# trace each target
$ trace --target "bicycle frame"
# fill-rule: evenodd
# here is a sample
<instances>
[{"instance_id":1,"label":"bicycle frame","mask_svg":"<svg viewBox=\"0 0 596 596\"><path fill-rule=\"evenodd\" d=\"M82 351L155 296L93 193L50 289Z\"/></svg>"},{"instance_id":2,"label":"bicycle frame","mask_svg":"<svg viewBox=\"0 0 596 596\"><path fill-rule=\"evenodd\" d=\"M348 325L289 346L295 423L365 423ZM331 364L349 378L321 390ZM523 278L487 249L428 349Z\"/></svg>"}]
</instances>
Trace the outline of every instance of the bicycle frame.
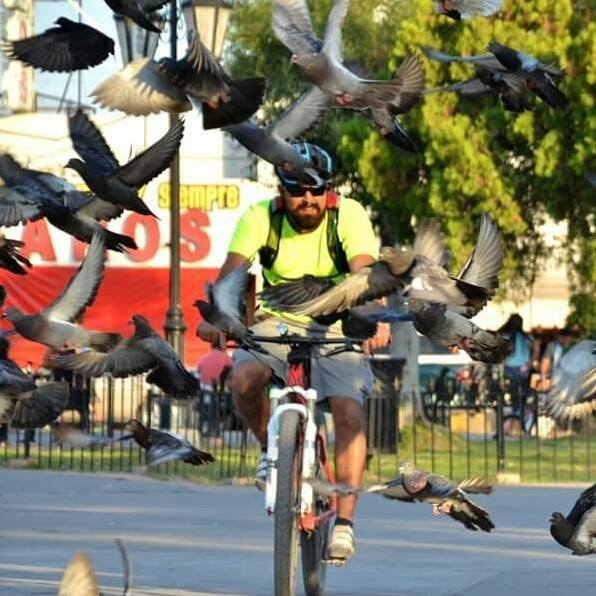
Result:
<instances>
[{"instance_id":1,"label":"bicycle frame","mask_svg":"<svg viewBox=\"0 0 596 596\"><path fill-rule=\"evenodd\" d=\"M302 456L300 498L300 528L311 533L318 524L335 514L337 507L337 496L333 495L330 509L321 515L315 515L315 496L311 482L315 478L317 459L317 447L319 451L319 459L330 482L335 482L333 472L327 457L324 440L318 430L315 420L317 393L315 389L303 387L299 385L290 385L283 388L272 387L269 391L271 414L268 426L268 438L267 451L268 467L265 491L265 508L268 514L274 514L276 499L279 426L281 415L285 412L292 410L298 412L302 420ZM291 365L289 378L297 377L302 381L306 375L303 364L299 362ZM280 401L289 396L294 397L296 401L280 404Z\"/></svg>"}]
</instances>

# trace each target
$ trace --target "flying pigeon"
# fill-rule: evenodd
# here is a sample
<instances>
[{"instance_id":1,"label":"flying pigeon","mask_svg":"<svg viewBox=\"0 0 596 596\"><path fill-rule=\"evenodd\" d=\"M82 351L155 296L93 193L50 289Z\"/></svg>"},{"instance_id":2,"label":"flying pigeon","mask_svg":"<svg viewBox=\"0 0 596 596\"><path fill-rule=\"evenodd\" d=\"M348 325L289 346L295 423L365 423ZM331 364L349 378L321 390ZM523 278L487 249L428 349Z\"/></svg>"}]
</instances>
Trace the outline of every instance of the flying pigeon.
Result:
<instances>
[{"instance_id":1,"label":"flying pigeon","mask_svg":"<svg viewBox=\"0 0 596 596\"><path fill-rule=\"evenodd\" d=\"M86 308L92 304L96 297L104 274L105 247L101 236L95 235L90 245L89 249L78 270L58 297L41 312L33 314L25 314L15 307L8 308L3 316L9 320L20 335L32 341L43 344L56 351L78 347L92 347L99 350L106 350L122 339L119 334L90 331L75 323L84 313Z\"/></svg>"},{"instance_id":2,"label":"flying pigeon","mask_svg":"<svg viewBox=\"0 0 596 596\"><path fill-rule=\"evenodd\" d=\"M141 27L149 31L157 33L161 33L161 31L151 20L149 13L158 10L168 3L169 0L105 0L106 4L111 8L114 13L129 18Z\"/></svg>"},{"instance_id":3,"label":"flying pigeon","mask_svg":"<svg viewBox=\"0 0 596 596\"><path fill-rule=\"evenodd\" d=\"M160 464L179 460L194 465L202 465L215 461L211 454L198 450L185 438L169 432L145 427L140 421L133 419L127 423L125 430L131 432L135 441L147 452L147 462L149 466L155 466Z\"/></svg>"},{"instance_id":4,"label":"flying pigeon","mask_svg":"<svg viewBox=\"0 0 596 596\"><path fill-rule=\"evenodd\" d=\"M5 424L9 422L15 428L38 428L54 422L67 406L69 394L69 386L64 383L49 383L37 386L34 381L19 368L13 361L8 358L8 343L5 338L0 338L0 350L2 354L0 361L0 423Z\"/></svg>"},{"instance_id":5,"label":"flying pigeon","mask_svg":"<svg viewBox=\"0 0 596 596\"><path fill-rule=\"evenodd\" d=\"M533 108L527 97L525 80L518 75L478 64L474 64L476 76L466 80L443 87L427 91L427 93L444 92L454 92L463 98L475 99L492 95L500 97L505 110L517 113Z\"/></svg>"},{"instance_id":6,"label":"flying pigeon","mask_svg":"<svg viewBox=\"0 0 596 596\"><path fill-rule=\"evenodd\" d=\"M243 321L242 307L248 284L248 270L251 264L247 262L224 276L213 284L209 283L206 287L207 301L201 300L196 300L193 305L198 309L203 319L224 333L228 338L240 341L248 340L250 333Z\"/></svg>"},{"instance_id":7,"label":"flying pigeon","mask_svg":"<svg viewBox=\"0 0 596 596\"><path fill-rule=\"evenodd\" d=\"M399 464L399 476L395 479L385 483L368 487L362 492L379 493L386 498L409 502L420 501L432 505L434 514L439 515L444 513L462 524L468 529L474 531L479 529L488 533L495 527L487 511L466 497L466 493L477 494L490 494L492 487L486 480L477 478L469 478L458 484L444 476L420 470L410 461L405 460Z\"/></svg>"},{"instance_id":8,"label":"flying pigeon","mask_svg":"<svg viewBox=\"0 0 596 596\"><path fill-rule=\"evenodd\" d=\"M487 46L491 54L468 56L455 56L427 48L423 48L424 53L430 58L441 62L448 63L456 62L473 64L482 66L493 71L514 74L524 79L528 89L550 106L557 109L567 108L568 101L564 95L557 87L557 82L563 78L564 72L553 64L547 64L540 62L535 58L503 45L496 42L490 42Z\"/></svg>"},{"instance_id":9,"label":"flying pigeon","mask_svg":"<svg viewBox=\"0 0 596 596\"><path fill-rule=\"evenodd\" d=\"M77 171L90 189L101 199L118 206L143 214L155 216L138 195L138 189L157 176L167 168L178 150L183 135L184 125L182 120L178 121L162 138L124 165L120 166L99 130L83 112L79 110L69 118L69 130L73 146L82 159L70 159L66 166Z\"/></svg>"},{"instance_id":10,"label":"flying pigeon","mask_svg":"<svg viewBox=\"0 0 596 596\"><path fill-rule=\"evenodd\" d=\"M435 4L435 11L456 20L469 19L475 15L490 16L499 10L502 4L502 0L438 0Z\"/></svg>"},{"instance_id":11,"label":"flying pigeon","mask_svg":"<svg viewBox=\"0 0 596 596\"><path fill-rule=\"evenodd\" d=\"M79 353L58 355L49 362L53 367L71 370L93 377L110 374L114 377L125 377L151 371L146 380L151 384L155 384L167 394L179 398L186 398L195 396L199 386L196 378L189 373L170 344L154 331L145 317L137 314L131 318L136 331L132 336L123 340L110 351L104 354L93 349L80 351Z\"/></svg>"},{"instance_id":12,"label":"flying pigeon","mask_svg":"<svg viewBox=\"0 0 596 596\"><path fill-rule=\"evenodd\" d=\"M583 340L572 347L564 354L552 374L551 388L546 397L547 406L546 410L549 415L562 422L570 420L583 418L590 415L596 408L596 340Z\"/></svg>"},{"instance_id":13,"label":"flying pigeon","mask_svg":"<svg viewBox=\"0 0 596 596\"><path fill-rule=\"evenodd\" d=\"M399 76L387 81L363 79L352 72L342 62L342 28L349 6L349 0L336 0L328 18L323 42L315 36L305 0L275 0L273 11L273 26L276 36L292 53L291 62L298 65L305 77L325 94L330 105L356 110L377 109L384 109L403 93L415 93L419 90L420 78L419 73L413 70L410 77Z\"/></svg>"},{"instance_id":14,"label":"flying pigeon","mask_svg":"<svg viewBox=\"0 0 596 596\"><path fill-rule=\"evenodd\" d=\"M146 115L163 111L172 112L182 112L190 110L193 104L199 106L203 115L203 128L208 129L241 123L252 116L261 104L265 88L265 79L258 77L234 80L229 77L196 34L191 33L189 47L183 59L176 61L167 57L157 61L147 58L138 59L126 65L122 70L103 81L92 93L97 103L109 109L117 109L132 115Z\"/></svg>"},{"instance_id":15,"label":"flying pigeon","mask_svg":"<svg viewBox=\"0 0 596 596\"><path fill-rule=\"evenodd\" d=\"M570 513L566 517L560 512L553 512L550 521L550 532L553 538L561 545L572 550L573 555L581 555L596 554L596 483L581 493Z\"/></svg>"},{"instance_id":16,"label":"flying pigeon","mask_svg":"<svg viewBox=\"0 0 596 596\"><path fill-rule=\"evenodd\" d=\"M5 269L15 274L22 275L26 274L26 271L23 266L30 268L32 266L29 260L18 251L25 245L22 241L9 239L2 234L0 234L0 267Z\"/></svg>"},{"instance_id":17,"label":"flying pigeon","mask_svg":"<svg viewBox=\"0 0 596 596\"><path fill-rule=\"evenodd\" d=\"M103 239L108 249L124 253L126 248L136 249L137 245L132 237L112 232L102 227L99 220L110 220L117 217L122 213L121 209L96 197L91 193L80 192L69 182L52 174L24 168L10 154L0 154L0 176L7 185L0 188L0 225L9 227L46 217L52 225L83 242L90 243L94 234L99 234Z\"/></svg>"},{"instance_id":18,"label":"flying pigeon","mask_svg":"<svg viewBox=\"0 0 596 596\"><path fill-rule=\"evenodd\" d=\"M262 291L261 296L269 306L281 310L308 315L315 317L337 313L366 302L389 295L399 290L408 298L448 304L455 311L470 316L477 314L494 294L498 283L497 277L503 262L503 249L499 231L489 216L484 214L476 248L457 276L452 276L442 267L424 255L391 247L382 247L379 258L376 262L353 273L317 297L300 300L302 284L300 280L272 286Z\"/></svg>"},{"instance_id":19,"label":"flying pigeon","mask_svg":"<svg viewBox=\"0 0 596 596\"><path fill-rule=\"evenodd\" d=\"M114 41L109 37L94 28L84 24L72 21L64 17L59 17L56 22L57 27L50 28L42 34L27 38L2 43L2 49L9 58L19 60L32 67L51 72L72 72L78 70L83 70L101 63L114 53Z\"/></svg>"}]
</instances>

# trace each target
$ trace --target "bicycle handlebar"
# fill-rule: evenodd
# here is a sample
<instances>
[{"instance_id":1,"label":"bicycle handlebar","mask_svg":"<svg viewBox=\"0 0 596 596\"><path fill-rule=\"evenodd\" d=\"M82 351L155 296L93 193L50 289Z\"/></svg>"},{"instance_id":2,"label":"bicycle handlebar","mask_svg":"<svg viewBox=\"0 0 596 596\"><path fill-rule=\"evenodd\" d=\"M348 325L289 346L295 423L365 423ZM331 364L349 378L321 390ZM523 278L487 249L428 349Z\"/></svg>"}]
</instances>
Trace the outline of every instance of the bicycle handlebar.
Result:
<instances>
[{"instance_id":1,"label":"bicycle handlebar","mask_svg":"<svg viewBox=\"0 0 596 596\"><path fill-rule=\"evenodd\" d=\"M290 335L268 336L253 335L249 336L251 342L262 343L272 343L285 345L289 345L293 344L298 345L337 345L342 344L349 346L361 345L364 341L347 338L333 338L315 337L303 336L295 334L288 334Z\"/></svg>"}]
</instances>

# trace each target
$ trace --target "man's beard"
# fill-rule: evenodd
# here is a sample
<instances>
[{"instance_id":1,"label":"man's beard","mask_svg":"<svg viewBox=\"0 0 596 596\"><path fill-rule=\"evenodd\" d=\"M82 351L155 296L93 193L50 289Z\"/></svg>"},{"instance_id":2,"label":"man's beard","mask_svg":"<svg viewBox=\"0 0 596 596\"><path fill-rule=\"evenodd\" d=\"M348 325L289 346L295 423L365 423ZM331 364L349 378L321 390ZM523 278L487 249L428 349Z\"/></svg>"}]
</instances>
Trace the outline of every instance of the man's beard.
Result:
<instances>
[{"instance_id":1,"label":"man's beard","mask_svg":"<svg viewBox=\"0 0 596 596\"><path fill-rule=\"evenodd\" d=\"M317 205L309 205L310 209L305 213L302 209L306 206L302 205L295 210L297 211L287 213L287 216L293 228L299 232L309 232L315 230L319 225L323 219L325 212L324 210L320 210Z\"/></svg>"}]
</instances>

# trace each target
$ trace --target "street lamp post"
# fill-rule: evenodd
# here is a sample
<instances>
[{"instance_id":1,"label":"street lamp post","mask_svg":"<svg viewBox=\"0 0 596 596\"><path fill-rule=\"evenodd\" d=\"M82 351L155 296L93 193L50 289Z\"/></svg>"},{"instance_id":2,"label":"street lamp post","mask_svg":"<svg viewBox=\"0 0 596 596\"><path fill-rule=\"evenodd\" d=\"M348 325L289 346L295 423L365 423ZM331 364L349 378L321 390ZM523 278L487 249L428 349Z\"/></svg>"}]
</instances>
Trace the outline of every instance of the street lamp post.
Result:
<instances>
[{"instance_id":1,"label":"street lamp post","mask_svg":"<svg viewBox=\"0 0 596 596\"><path fill-rule=\"evenodd\" d=\"M180 206L179 202L180 180L180 169L179 152L170 165L170 262L169 285L169 306L164 327L167 339L182 358L184 354L184 333L186 329L180 304ZM188 30L194 30L216 58L220 58L230 12L234 3L229 0L184 0L181 6ZM171 58L177 60L177 27L178 13L176 0L172 0L170 7L170 32ZM178 114L170 113L170 126L174 126L178 119Z\"/></svg>"}]
</instances>

